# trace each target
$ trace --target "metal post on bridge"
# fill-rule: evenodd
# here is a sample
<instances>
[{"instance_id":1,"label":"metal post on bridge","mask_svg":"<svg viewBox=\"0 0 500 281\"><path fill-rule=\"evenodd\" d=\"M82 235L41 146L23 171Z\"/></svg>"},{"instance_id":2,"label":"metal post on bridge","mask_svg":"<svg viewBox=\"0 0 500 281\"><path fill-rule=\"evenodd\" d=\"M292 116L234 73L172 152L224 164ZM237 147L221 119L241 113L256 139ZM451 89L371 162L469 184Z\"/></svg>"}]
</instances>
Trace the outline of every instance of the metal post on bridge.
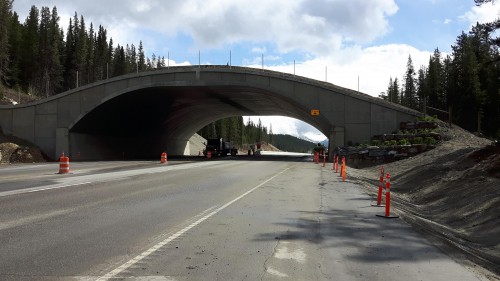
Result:
<instances>
[{"instance_id":1,"label":"metal post on bridge","mask_svg":"<svg viewBox=\"0 0 500 281\"><path fill-rule=\"evenodd\" d=\"M264 58L263 53L261 57L262 67L262 72L264 69Z\"/></svg>"}]
</instances>

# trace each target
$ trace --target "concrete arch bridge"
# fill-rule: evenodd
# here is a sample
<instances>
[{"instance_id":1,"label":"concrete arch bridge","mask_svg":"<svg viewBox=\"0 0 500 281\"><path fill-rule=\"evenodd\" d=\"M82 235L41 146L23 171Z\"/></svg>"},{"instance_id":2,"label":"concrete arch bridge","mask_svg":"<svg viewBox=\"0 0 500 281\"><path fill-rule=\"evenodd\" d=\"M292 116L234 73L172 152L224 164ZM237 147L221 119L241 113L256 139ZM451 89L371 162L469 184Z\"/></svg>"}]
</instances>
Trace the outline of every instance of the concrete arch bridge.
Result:
<instances>
[{"instance_id":1,"label":"concrete arch bridge","mask_svg":"<svg viewBox=\"0 0 500 281\"><path fill-rule=\"evenodd\" d=\"M170 155L183 155L189 153L188 139L196 132L209 123L226 117L248 115L278 115L296 118L312 125L328 137L330 141L330 149L352 142L367 142L372 135L387 133L397 129L401 121L412 120L421 113L358 92L328 83L284 73L251 68L223 66L190 66L165 68L153 71L124 75L84 86L32 103L13 106L0 106L0 125L5 134L11 134L35 143L48 155L56 159L62 151L74 156L79 152L82 160L106 160L121 159L158 158L163 150ZM311 110L319 110L319 116L311 116Z\"/></svg>"}]
</instances>

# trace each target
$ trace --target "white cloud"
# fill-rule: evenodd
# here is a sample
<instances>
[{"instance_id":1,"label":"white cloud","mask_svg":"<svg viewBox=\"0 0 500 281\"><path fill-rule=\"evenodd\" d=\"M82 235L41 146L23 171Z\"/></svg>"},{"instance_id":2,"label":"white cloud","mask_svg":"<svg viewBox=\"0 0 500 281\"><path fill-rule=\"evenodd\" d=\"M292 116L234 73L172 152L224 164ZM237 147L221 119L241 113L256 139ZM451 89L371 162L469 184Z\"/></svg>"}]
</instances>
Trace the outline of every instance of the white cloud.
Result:
<instances>
[{"instance_id":1,"label":"white cloud","mask_svg":"<svg viewBox=\"0 0 500 281\"><path fill-rule=\"evenodd\" d=\"M265 47L253 47L251 51L253 52L251 53L254 53L263 54L267 52L267 48Z\"/></svg>"},{"instance_id":2,"label":"white cloud","mask_svg":"<svg viewBox=\"0 0 500 281\"><path fill-rule=\"evenodd\" d=\"M108 36L121 43L137 42L143 38L142 32L135 27L139 26L171 37L180 33L192 36L196 48L204 49L242 41L255 42L275 42L278 52L288 52L298 50L317 55L325 55L341 48L343 42L365 43L380 37L390 31L386 16L395 14L398 8L393 0L353 0L349 1L337 0L276 0L272 1L262 0L189 0L151 1L141 0L111 1L88 0L83 3L67 1L57 3L57 8L71 16L75 11L84 16L88 22L92 21L96 25L103 24L109 31ZM15 8L26 15L31 5L44 6L54 6L56 1L33 0L29 1L14 1Z\"/></svg>"},{"instance_id":3,"label":"white cloud","mask_svg":"<svg viewBox=\"0 0 500 281\"><path fill-rule=\"evenodd\" d=\"M432 53L425 51L421 51L411 46L402 44L391 44L379 46L364 48L358 46L344 49L329 57L320 57L301 62L296 63L295 68L295 74L313 79L325 81L325 74L327 74L327 81L334 84L354 90L358 90L358 75L359 77L359 91L377 97L381 92L386 91L389 80L389 77L401 79L406 70L406 64L409 56L411 56L415 69L418 70L421 65L428 65L428 61ZM291 64L275 66L265 66L269 69L293 74L294 67L293 62ZM260 63L247 65L251 67L260 68Z\"/></svg>"},{"instance_id":4,"label":"white cloud","mask_svg":"<svg viewBox=\"0 0 500 281\"><path fill-rule=\"evenodd\" d=\"M444 20L443 23L444 24L446 25L451 23L452 21L452 20L447 18L447 19Z\"/></svg>"},{"instance_id":5,"label":"white cloud","mask_svg":"<svg viewBox=\"0 0 500 281\"><path fill-rule=\"evenodd\" d=\"M480 6L474 6L471 10L467 12L463 15L459 17L462 20L468 21L471 26L476 25L477 22L482 23L492 22L500 16L500 10L498 5L493 4L489 3L490 4L484 4Z\"/></svg>"}]
</instances>

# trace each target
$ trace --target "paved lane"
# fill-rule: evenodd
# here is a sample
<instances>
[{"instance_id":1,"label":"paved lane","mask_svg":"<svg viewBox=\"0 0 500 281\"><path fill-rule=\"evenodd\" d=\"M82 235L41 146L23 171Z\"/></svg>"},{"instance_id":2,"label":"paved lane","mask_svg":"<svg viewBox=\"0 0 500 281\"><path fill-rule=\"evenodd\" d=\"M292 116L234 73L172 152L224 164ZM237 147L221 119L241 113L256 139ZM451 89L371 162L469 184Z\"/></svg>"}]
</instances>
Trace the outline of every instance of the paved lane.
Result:
<instances>
[{"instance_id":1,"label":"paved lane","mask_svg":"<svg viewBox=\"0 0 500 281\"><path fill-rule=\"evenodd\" d=\"M282 161L215 161L153 168L105 173L94 176L83 175L72 177L72 181L94 181L76 186L9 195L0 197L0 280L166 280L431 280L486 280L482 276L460 265L443 254L399 220L386 220L376 217L382 210L369 206L371 199L352 182L342 183L331 170L310 163Z\"/></svg>"}]
</instances>

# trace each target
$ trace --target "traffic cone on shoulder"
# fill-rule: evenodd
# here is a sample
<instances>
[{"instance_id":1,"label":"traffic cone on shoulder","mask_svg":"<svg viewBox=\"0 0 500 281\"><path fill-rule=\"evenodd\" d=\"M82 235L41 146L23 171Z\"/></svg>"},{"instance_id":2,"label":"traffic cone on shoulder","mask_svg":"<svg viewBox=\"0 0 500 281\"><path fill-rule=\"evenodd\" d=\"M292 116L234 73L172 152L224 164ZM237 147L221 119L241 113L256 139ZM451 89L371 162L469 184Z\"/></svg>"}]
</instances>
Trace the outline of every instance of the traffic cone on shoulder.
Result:
<instances>
[{"instance_id":1,"label":"traffic cone on shoulder","mask_svg":"<svg viewBox=\"0 0 500 281\"><path fill-rule=\"evenodd\" d=\"M386 178L386 197L385 214L383 215L377 215L378 217L389 218L397 218L400 216L392 215L391 216L390 209L390 190L391 184L390 179L390 175L391 174L387 173Z\"/></svg>"},{"instance_id":2,"label":"traffic cone on shoulder","mask_svg":"<svg viewBox=\"0 0 500 281\"><path fill-rule=\"evenodd\" d=\"M338 165L339 167L338 163L339 165L338 161L339 163L338 155L336 155L335 162L335 173L338 173Z\"/></svg>"},{"instance_id":3,"label":"traffic cone on shoulder","mask_svg":"<svg viewBox=\"0 0 500 281\"><path fill-rule=\"evenodd\" d=\"M346 180L346 166L345 157L343 157L342 162L342 173L341 171L342 181L345 182Z\"/></svg>"},{"instance_id":4,"label":"traffic cone on shoulder","mask_svg":"<svg viewBox=\"0 0 500 281\"><path fill-rule=\"evenodd\" d=\"M381 202L382 200L383 187L384 179L384 167L382 166L380 171L379 182L379 186L378 191L377 200L376 204L372 204L372 206L383 207L384 205L383 206Z\"/></svg>"}]
</instances>

